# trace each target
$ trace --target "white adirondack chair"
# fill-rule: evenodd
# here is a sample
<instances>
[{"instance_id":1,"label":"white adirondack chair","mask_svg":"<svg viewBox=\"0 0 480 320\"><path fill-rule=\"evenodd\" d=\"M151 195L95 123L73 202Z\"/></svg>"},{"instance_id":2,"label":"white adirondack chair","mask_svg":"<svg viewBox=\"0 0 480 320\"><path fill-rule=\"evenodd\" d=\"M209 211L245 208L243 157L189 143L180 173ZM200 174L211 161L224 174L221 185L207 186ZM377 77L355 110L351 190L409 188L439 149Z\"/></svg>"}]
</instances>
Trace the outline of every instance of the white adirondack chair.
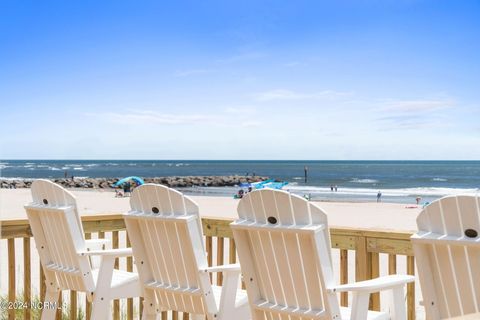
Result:
<instances>
[{"instance_id":1,"label":"white adirondack chair","mask_svg":"<svg viewBox=\"0 0 480 320\"><path fill-rule=\"evenodd\" d=\"M136 263L144 298L144 308L143 319L155 319L160 312L166 310L174 310L193 314L195 319L204 319L206 314L207 320L245 320L250 319L247 297L245 290L239 290L240 265L231 265L212 267L208 267L203 240L201 221L197 204L179 192L161 185L145 184L135 189L130 200L132 210L124 216ZM210 272L223 272L225 276L222 288L211 285L209 276Z\"/></svg>"},{"instance_id":2,"label":"white adirondack chair","mask_svg":"<svg viewBox=\"0 0 480 320\"><path fill-rule=\"evenodd\" d=\"M87 297L92 303L92 320L103 320L111 318L110 301L114 299L135 297L139 296L140 291L137 274L114 269L115 258L132 255L131 249L125 249L103 250L104 245L109 242L102 239L94 240L85 240L81 220L79 216L75 197L69 192L60 186L48 180L37 180L32 183L31 189L33 202L25 206L31 228L44 272L46 287L45 307L42 313L42 320L50 320L55 318L59 293L63 290L74 290L88 293ZM90 257L101 256L101 261L99 269L93 267L90 261Z\"/></svg>"},{"instance_id":3,"label":"white adirondack chair","mask_svg":"<svg viewBox=\"0 0 480 320\"><path fill-rule=\"evenodd\" d=\"M289 320L324 319L350 319L355 320L378 319L406 319L404 288L406 283L414 281L413 277L405 275L393 275L345 285L336 285L333 272L327 216L323 210L305 199L281 190L262 189L248 193L239 203L238 208L239 220L231 224L246 286L254 320L274 319ZM390 316L388 313L368 311L370 293L391 289L393 303ZM337 293L353 291L352 309L340 307Z\"/></svg>"},{"instance_id":4,"label":"white adirondack chair","mask_svg":"<svg viewBox=\"0 0 480 320\"><path fill-rule=\"evenodd\" d=\"M448 196L430 204L420 213L417 219L418 233L412 237L412 240L423 298L423 302L428 319L435 320L451 318L455 317L473 319L480 319L480 267L480 196Z\"/></svg>"}]
</instances>

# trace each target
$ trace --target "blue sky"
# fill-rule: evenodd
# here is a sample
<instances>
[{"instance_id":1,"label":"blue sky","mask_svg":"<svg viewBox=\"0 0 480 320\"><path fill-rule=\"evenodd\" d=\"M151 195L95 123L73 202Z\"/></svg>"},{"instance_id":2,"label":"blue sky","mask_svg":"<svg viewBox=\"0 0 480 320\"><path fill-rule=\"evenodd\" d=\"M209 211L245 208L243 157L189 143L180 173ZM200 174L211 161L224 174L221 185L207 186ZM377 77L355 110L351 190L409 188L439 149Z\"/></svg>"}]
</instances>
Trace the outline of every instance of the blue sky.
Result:
<instances>
[{"instance_id":1,"label":"blue sky","mask_svg":"<svg viewBox=\"0 0 480 320\"><path fill-rule=\"evenodd\" d=\"M0 159L45 159L480 159L480 1L366 1L170 1L4 1L0 3L0 96L1 124Z\"/></svg>"}]
</instances>

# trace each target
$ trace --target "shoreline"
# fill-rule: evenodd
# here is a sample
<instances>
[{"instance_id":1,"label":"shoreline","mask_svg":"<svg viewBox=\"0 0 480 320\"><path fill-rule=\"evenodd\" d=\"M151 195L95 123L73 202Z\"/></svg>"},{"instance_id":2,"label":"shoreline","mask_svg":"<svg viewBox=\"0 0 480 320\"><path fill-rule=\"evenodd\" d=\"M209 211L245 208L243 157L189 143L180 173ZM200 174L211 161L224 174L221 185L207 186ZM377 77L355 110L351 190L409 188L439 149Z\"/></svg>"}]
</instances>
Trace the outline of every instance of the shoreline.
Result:
<instances>
[{"instance_id":1,"label":"shoreline","mask_svg":"<svg viewBox=\"0 0 480 320\"><path fill-rule=\"evenodd\" d=\"M313 199L310 201L324 203L322 202L331 203L371 203L376 201L353 199L346 198L341 200L337 199ZM192 197L201 196L215 197L224 198L230 198L233 196L229 193L221 194L208 194L207 191L205 195L201 195L188 192L191 189L181 187L177 188L177 190L187 195ZM93 192L108 193L113 193L115 189L111 188L103 188L105 189L100 188L96 189L90 188L66 188L70 191L81 192L90 192L95 191ZM381 201L384 203L399 204L399 202ZM198 187L201 188L209 188L207 187ZM225 190L230 190L229 188Z\"/></svg>"},{"instance_id":2,"label":"shoreline","mask_svg":"<svg viewBox=\"0 0 480 320\"><path fill-rule=\"evenodd\" d=\"M270 179L265 176L249 176L231 175L229 176L176 176L154 177L144 178L145 183L152 183L161 184L178 190L181 192L191 196L200 196L231 197L237 193L242 183L252 183ZM376 191L367 192L363 189L359 188L363 193L354 192L348 188L342 188L337 192L332 192L326 187L314 186L302 186L295 182L286 185L283 189L303 197L309 197L312 201L321 202L338 202L361 203L369 203L376 200ZM75 178L45 178L71 190L88 190L113 192L122 188L112 186L121 179L117 178L99 178L77 177ZM0 188L5 190L30 188L32 182L36 178L0 178ZM389 189L384 189L385 193L382 199L384 202L391 203L413 204L416 196L404 195L390 195ZM423 196L424 202L430 202L440 197L438 196Z\"/></svg>"}]
</instances>

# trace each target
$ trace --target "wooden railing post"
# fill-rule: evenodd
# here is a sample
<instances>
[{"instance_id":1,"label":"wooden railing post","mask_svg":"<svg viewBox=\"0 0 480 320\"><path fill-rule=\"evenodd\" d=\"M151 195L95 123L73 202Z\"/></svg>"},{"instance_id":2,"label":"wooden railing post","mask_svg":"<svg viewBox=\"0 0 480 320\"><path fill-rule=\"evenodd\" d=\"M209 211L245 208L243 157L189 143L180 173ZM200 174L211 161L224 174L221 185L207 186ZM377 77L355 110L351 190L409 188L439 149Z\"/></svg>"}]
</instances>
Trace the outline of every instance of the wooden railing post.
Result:
<instances>
[{"instance_id":1,"label":"wooden railing post","mask_svg":"<svg viewBox=\"0 0 480 320\"><path fill-rule=\"evenodd\" d=\"M30 248L31 250L30 241L30 237L23 237L23 247L24 269L24 301L27 307L24 310L24 320L31 320L31 300L32 302L31 295L31 257Z\"/></svg>"},{"instance_id":2,"label":"wooden railing post","mask_svg":"<svg viewBox=\"0 0 480 320\"><path fill-rule=\"evenodd\" d=\"M355 277L356 281L361 281L369 279L370 272L371 268L370 265L371 261L368 255L366 237L362 236L357 236L355 240L355 263L356 261Z\"/></svg>"},{"instance_id":3,"label":"wooden railing post","mask_svg":"<svg viewBox=\"0 0 480 320\"><path fill-rule=\"evenodd\" d=\"M375 252L368 252L367 237L365 236L357 236L356 241L355 251L356 257L356 281L368 280L379 276L379 254ZM380 310L380 297L379 293L373 293L370 298L369 309L372 310Z\"/></svg>"},{"instance_id":4,"label":"wooden railing post","mask_svg":"<svg viewBox=\"0 0 480 320\"><path fill-rule=\"evenodd\" d=\"M16 299L16 288L15 265L15 238L8 238L8 275L9 282L8 299L9 303L13 304ZM15 320L15 309L11 308L8 308L8 320Z\"/></svg>"},{"instance_id":5,"label":"wooden railing post","mask_svg":"<svg viewBox=\"0 0 480 320\"><path fill-rule=\"evenodd\" d=\"M236 247L235 242L233 238L230 238L229 241L229 263L231 264L235 264L236 262Z\"/></svg>"},{"instance_id":6,"label":"wooden railing post","mask_svg":"<svg viewBox=\"0 0 480 320\"><path fill-rule=\"evenodd\" d=\"M344 249L340 249L340 284L347 284L348 282L348 250ZM342 292L341 295L341 300L340 302L342 307L348 307L348 292Z\"/></svg>"},{"instance_id":7,"label":"wooden railing post","mask_svg":"<svg viewBox=\"0 0 480 320\"><path fill-rule=\"evenodd\" d=\"M223 265L224 263L224 238L222 237L217 237L217 265ZM217 286L221 286L223 282L223 274L222 272L218 272L217 275Z\"/></svg>"},{"instance_id":8,"label":"wooden railing post","mask_svg":"<svg viewBox=\"0 0 480 320\"><path fill-rule=\"evenodd\" d=\"M388 274L391 275L396 274L397 272L397 259L395 254L389 254L388 259Z\"/></svg>"},{"instance_id":9,"label":"wooden railing post","mask_svg":"<svg viewBox=\"0 0 480 320\"><path fill-rule=\"evenodd\" d=\"M379 253L377 253L371 252L373 253L369 253L370 263L370 274L369 279L371 279L379 277L380 273L380 268ZM381 293L377 292L371 294L370 303L370 308L371 310L380 311L380 294Z\"/></svg>"},{"instance_id":10,"label":"wooden railing post","mask_svg":"<svg viewBox=\"0 0 480 320\"><path fill-rule=\"evenodd\" d=\"M73 290L70 290L70 319L77 319L77 292Z\"/></svg>"}]
</instances>

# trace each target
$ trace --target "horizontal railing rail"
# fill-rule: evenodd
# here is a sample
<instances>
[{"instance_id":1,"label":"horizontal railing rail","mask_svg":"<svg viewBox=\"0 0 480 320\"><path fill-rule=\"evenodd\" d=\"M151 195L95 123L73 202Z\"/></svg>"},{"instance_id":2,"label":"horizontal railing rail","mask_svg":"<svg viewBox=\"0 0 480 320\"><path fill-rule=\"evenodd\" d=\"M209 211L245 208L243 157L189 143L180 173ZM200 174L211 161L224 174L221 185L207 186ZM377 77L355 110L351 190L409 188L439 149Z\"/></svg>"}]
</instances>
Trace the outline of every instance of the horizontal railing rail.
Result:
<instances>
[{"instance_id":1,"label":"horizontal railing rail","mask_svg":"<svg viewBox=\"0 0 480 320\"><path fill-rule=\"evenodd\" d=\"M397 272L398 256L406 256L406 273L414 275L415 265L410 237L412 232L331 227L330 231L332 248L339 250L339 278L341 285L349 282L349 252L354 252L355 269L354 274L356 281L371 279L379 276L381 272L381 263L380 254L388 254L388 262L384 273L392 274ZM23 310L8 309L0 311L0 319L6 318L1 313L6 313L8 319L34 319L39 311L33 308L34 292L38 292L38 298L43 301L45 290L43 274L39 263L31 264L35 256L37 262L36 250L32 250L31 241L32 235L28 220L11 220L9 221L0 221L0 239L6 243L8 264L8 301L12 307L15 302L22 301ZM229 226L233 219L203 218L202 221L209 266L227 263L237 262L236 249L232 232ZM82 217L86 239L107 237L111 240L113 248L126 247L130 246L122 215L116 214L95 215ZM60 295L63 308L58 310L56 319L90 319L91 306L87 299L74 291ZM113 319L140 319L142 312L142 298L121 301L115 300L113 306ZM409 320L415 320L415 283L407 285L407 307ZM116 267L130 271L134 270L132 257L117 259ZM189 315L172 311L162 313L162 319L189 319ZM380 294L373 294L370 303L370 310L380 310ZM341 306L348 306L349 300L348 293L341 293ZM32 283L32 274L36 267L39 274L38 285ZM211 280L218 285L222 285L222 276L220 272ZM18 279L18 267L23 264L23 279ZM23 262L16 261L17 256L23 256ZM17 289L17 282L23 283L22 287Z\"/></svg>"}]
</instances>

